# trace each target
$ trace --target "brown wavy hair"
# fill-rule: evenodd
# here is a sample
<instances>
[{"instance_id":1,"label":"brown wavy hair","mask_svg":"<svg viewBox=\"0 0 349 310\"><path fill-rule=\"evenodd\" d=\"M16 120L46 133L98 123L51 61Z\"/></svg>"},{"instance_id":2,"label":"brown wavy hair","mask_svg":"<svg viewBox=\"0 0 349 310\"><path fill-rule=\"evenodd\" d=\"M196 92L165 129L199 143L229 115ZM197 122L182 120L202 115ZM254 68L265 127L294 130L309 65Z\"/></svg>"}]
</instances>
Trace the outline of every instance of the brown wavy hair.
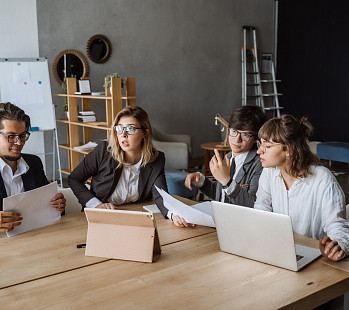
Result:
<instances>
[{"instance_id":1,"label":"brown wavy hair","mask_svg":"<svg viewBox=\"0 0 349 310\"><path fill-rule=\"evenodd\" d=\"M264 139L264 140L282 144L284 151L289 150L289 157L288 164L285 171L290 175L297 178L299 177L303 178L310 174L309 167L311 165L320 165L320 159L310 149L307 140L313 132L313 127L306 117L302 117L299 121L293 115L286 114L278 118L274 118L266 122L261 128L258 133L259 139Z\"/></svg>"},{"instance_id":2,"label":"brown wavy hair","mask_svg":"<svg viewBox=\"0 0 349 310\"><path fill-rule=\"evenodd\" d=\"M125 162L124 156L124 152L121 147L118 141L117 135L114 128L119 122L122 117L133 117L139 122L140 126L145 134L144 139L142 142L142 150L143 160L141 166L142 168L148 163L153 162L157 158L159 153L153 145L152 142L153 132L148 115L143 109L137 106L128 106L119 112L114 120L111 128L111 132L110 136L108 140L108 150L114 159L119 162L118 167L122 166Z\"/></svg>"}]
</instances>

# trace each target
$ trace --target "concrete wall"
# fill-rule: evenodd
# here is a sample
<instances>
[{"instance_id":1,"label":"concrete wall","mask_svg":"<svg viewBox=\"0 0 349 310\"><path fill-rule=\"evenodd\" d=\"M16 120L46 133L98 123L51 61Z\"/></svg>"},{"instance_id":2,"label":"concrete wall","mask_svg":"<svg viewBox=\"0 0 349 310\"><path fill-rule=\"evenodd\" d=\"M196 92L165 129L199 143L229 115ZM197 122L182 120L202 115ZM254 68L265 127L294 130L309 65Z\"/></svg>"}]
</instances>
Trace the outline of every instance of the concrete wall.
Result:
<instances>
[{"instance_id":1,"label":"concrete wall","mask_svg":"<svg viewBox=\"0 0 349 310\"><path fill-rule=\"evenodd\" d=\"M51 65L56 55L64 49L77 49L86 55L86 44L91 35L102 34L110 39L113 51L110 60L104 64L95 64L89 60L91 83L94 91L101 90L105 75L117 72L124 76L136 76L137 104L147 111L154 127L167 133L190 134L194 145L194 156L204 156L200 146L201 142L220 141L219 129L214 124L214 114L228 115L237 107L241 105L241 64L242 26L248 24L258 28L259 52L272 52L273 44L274 0L111 0L96 1L92 0L37 0L40 57L47 57ZM54 98L57 117L62 117L63 98ZM51 77L52 89L54 93L62 91L56 81ZM60 132L60 139L65 139L65 132Z\"/></svg>"},{"instance_id":2,"label":"concrete wall","mask_svg":"<svg viewBox=\"0 0 349 310\"><path fill-rule=\"evenodd\" d=\"M1 40L0 49L0 58L31 57L39 57L38 32L37 19L36 0L0 0L0 36Z\"/></svg>"}]
</instances>

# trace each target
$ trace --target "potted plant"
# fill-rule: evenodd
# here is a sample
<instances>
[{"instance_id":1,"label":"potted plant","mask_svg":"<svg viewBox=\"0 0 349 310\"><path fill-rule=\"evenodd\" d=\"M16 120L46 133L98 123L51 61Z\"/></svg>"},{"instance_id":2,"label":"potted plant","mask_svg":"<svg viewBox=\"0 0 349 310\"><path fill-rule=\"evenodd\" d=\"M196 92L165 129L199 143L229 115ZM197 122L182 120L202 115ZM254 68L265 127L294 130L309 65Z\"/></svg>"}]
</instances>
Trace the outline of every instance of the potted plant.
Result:
<instances>
[{"instance_id":1,"label":"potted plant","mask_svg":"<svg viewBox=\"0 0 349 310\"><path fill-rule=\"evenodd\" d=\"M111 91L111 79L114 78L121 78L121 77L118 73L114 73L110 75L108 75L105 77L105 81L104 86L103 84L104 89L110 88ZM124 88L124 81L125 80L121 79L121 87Z\"/></svg>"}]
</instances>

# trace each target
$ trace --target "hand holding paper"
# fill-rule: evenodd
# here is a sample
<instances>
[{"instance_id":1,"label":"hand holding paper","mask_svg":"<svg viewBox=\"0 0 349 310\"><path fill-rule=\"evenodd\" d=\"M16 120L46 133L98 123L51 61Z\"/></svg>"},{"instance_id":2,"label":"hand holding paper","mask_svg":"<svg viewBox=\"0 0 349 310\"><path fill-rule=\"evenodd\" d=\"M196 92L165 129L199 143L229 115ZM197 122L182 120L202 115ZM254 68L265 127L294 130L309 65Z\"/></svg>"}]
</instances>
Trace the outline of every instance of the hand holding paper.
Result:
<instances>
[{"instance_id":1,"label":"hand holding paper","mask_svg":"<svg viewBox=\"0 0 349 310\"><path fill-rule=\"evenodd\" d=\"M61 216L59 211L52 207L51 202L53 197L55 197L57 193L57 181L48 185L29 191L9 197L3 199L3 209L4 211L20 213L23 218L22 224L16 227L11 231L7 232L7 236L10 237L37 228L59 220Z\"/></svg>"},{"instance_id":2,"label":"hand holding paper","mask_svg":"<svg viewBox=\"0 0 349 310\"><path fill-rule=\"evenodd\" d=\"M173 197L163 190L155 186L158 191L163 198L164 206L171 212L185 219L186 222L189 223L212 227L216 227L213 219L213 214L210 202L205 202L201 203L191 206L186 205Z\"/></svg>"},{"instance_id":3,"label":"hand holding paper","mask_svg":"<svg viewBox=\"0 0 349 310\"><path fill-rule=\"evenodd\" d=\"M23 218L22 218L20 213L14 212L10 212L0 211L0 232L9 232L13 230L14 228L15 227L20 225Z\"/></svg>"}]
</instances>

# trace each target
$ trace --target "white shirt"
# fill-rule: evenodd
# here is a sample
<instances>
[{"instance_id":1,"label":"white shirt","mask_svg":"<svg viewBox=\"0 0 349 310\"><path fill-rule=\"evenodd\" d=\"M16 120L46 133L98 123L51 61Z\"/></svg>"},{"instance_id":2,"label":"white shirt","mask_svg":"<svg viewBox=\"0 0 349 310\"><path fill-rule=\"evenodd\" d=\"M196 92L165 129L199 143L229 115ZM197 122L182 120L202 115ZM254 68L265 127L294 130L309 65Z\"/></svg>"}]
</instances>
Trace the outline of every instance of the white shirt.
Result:
<instances>
[{"instance_id":1,"label":"white shirt","mask_svg":"<svg viewBox=\"0 0 349 310\"><path fill-rule=\"evenodd\" d=\"M116 205L120 205L131 202L136 202L139 198L138 185L139 181L140 167L143 159L143 155L140 160L136 164L132 165L124 165L122 171L120 178L116 187L114 191L109 198L108 201ZM87 202L86 205L87 208L94 208L98 206L98 205L102 203L98 198L94 197Z\"/></svg>"},{"instance_id":2,"label":"white shirt","mask_svg":"<svg viewBox=\"0 0 349 310\"><path fill-rule=\"evenodd\" d=\"M295 233L316 239L320 239L327 235L333 240L337 241L346 254L349 255L349 222L345 220L345 199L344 194L337 181L327 168L320 166L311 166L309 170L313 173L304 178L296 180L289 190L287 190L280 172L279 168L264 168L260 178L258 190L256 194L257 198L253 208L289 215L291 217L293 230Z\"/></svg>"},{"instance_id":3,"label":"white shirt","mask_svg":"<svg viewBox=\"0 0 349 310\"><path fill-rule=\"evenodd\" d=\"M29 169L28 165L22 157L17 161L17 169L13 175L12 169L1 157L0 160L0 170L4 183L4 184L6 191L8 197L24 192L24 188L23 181L21 176L26 173Z\"/></svg>"},{"instance_id":4,"label":"white shirt","mask_svg":"<svg viewBox=\"0 0 349 310\"><path fill-rule=\"evenodd\" d=\"M222 187L221 201L224 202L225 194L230 195L234 190L237 184L234 179L235 179L239 171L242 167L245 160L248 154L248 152L244 152L234 157L232 154L232 158L234 158L235 162L235 171L233 177L233 179L229 187L224 189ZM201 173L199 171L200 177L199 182L193 182L194 185L198 187L202 187L204 183L205 179L205 176ZM230 167L232 164L233 160L230 160Z\"/></svg>"}]
</instances>

